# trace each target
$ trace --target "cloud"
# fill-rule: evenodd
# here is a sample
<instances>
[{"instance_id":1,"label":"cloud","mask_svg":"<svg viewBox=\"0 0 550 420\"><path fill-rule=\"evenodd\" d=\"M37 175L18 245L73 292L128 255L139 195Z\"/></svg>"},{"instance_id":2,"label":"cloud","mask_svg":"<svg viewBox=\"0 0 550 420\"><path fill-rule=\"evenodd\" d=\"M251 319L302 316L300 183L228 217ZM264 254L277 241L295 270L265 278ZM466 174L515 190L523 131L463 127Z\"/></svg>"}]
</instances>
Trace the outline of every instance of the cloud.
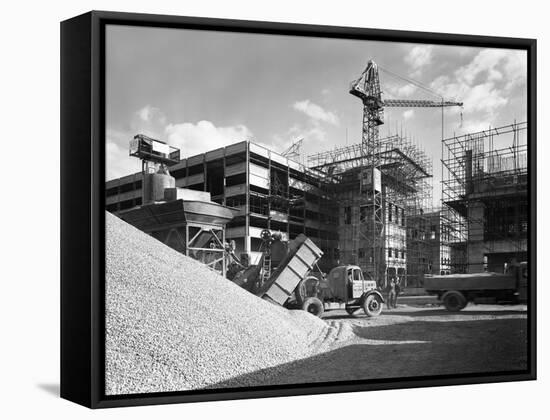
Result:
<instances>
[{"instance_id":1,"label":"cloud","mask_svg":"<svg viewBox=\"0 0 550 420\"><path fill-rule=\"evenodd\" d=\"M302 112L315 121L319 121L328 123L334 125L338 125L339 121L338 117L333 113L325 110L320 106L307 99L305 100L296 102L293 104L293 108L298 111Z\"/></svg>"},{"instance_id":2,"label":"cloud","mask_svg":"<svg viewBox=\"0 0 550 420\"><path fill-rule=\"evenodd\" d=\"M495 88L494 83L484 83L472 87L466 94L464 100L468 105L468 112L486 112L492 115L496 110L504 106L508 103L508 98Z\"/></svg>"},{"instance_id":3,"label":"cloud","mask_svg":"<svg viewBox=\"0 0 550 420\"><path fill-rule=\"evenodd\" d=\"M402 113L402 116L404 120L408 120L412 118L414 116L415 112L415 111L411 109L412 110L407 110Z\"/></svg>"},{"instance_id":4,"label":"cloud","mask_svg":"<svg viewBox=\"0 0 550 420\"><path fill-rule=\"evenodd\" d=\"M167 116L158 108L150 105L146 105L133 114L130 123L130 127L134 134L144 134L157 139L163 135L167 122Z\"/></svg>"},{"instance_id":5,"label":"cloud","mask_svg":"<svg viewBox=\"0 0 550 420\"><path fill-rule=\"evenodd\" d=\"M420 78L426 66L430 65L433 60L434 45L417 45L411 48L409 47L408 51L404 57L404 60L408 67L407 74L413 78ZM383 82L383 88L389 97L397 99L405 98L410 98L418 93L418 88L413 84L407 82L401 81L398 83L391 81L389 83Z\"/></svg>"},{"instance_id":6,"label":"cloud","mask_svg":"<svg viewBox=\"0 0 550 420\"><path fill-rule=\"evenodd\" d=\"M526 63L526 56L524 52L495 49L484 49L478 53L466 64L455 70L452 76L442 76L433 81L431 87L447 98L458 98L464 102L464 113L471 116L475 127L488 126L496 119L500 110L508 104L513 91L516 87L525 85L527 78Z\"/></svg>"},{"instance_id":7,"label":"cloud","mask_svg":"<svg viewBox=\"0 0 550 420\"><path fill-rule=\"evenodd\" d=\"M299 139L304 139L301 148L301 156L304 157L310 152L317 149L320 144L328 141L328 133L317 123L310 123L306 124L295 124L292 126L282 134L276 134L272 136L271 141L260 140L255 142L269 149L280 153L284 151Z\"/></svg>"},{"instance_id":8,"label":"cloud","mask_svg":"<svg viewBox=\"0 0 550 420\"><path fill-rule=\"evenodd\" d=\"M462 131L468 133L473 133L485 130L487 130L490 128L490 124L487 123L487 121L478 119L470 119L466 121L465 121L461 128Z\"/></svg>"},{"instance_id":9,"label":"cloud","mask_svg":"<svg viewBox=\"0 0 550 420\"><path fill-rule=\"evenodd\" d=\"M201 153L233 143L252 138L252 132L244 125L240 124L218 127L212 122L203 120L196 123L186 122L169 122L165 114L158 108L148 105L131 114L131 121L125 130L108 129L106 135L106 176L108 180L141 171L141 165L139 159L129 156L129 143L136 133L142 134L168 142L172 146L180 148L182 157L195 155Z\"/></svg>"},{"instance_id":10,"label":"cloud","mask_svg":"<svg viewBox=\"0 0 550 420\"><path fill-rule=\"evenodd\" d=\"M407 54L404 59L405 61L412 69L411 75L414 77L418 77L425 66L431 64L433 56L434 45L417 45L410 50Z\"/></svg>"},{"instance_id":11,"label":"cloud","mask_svg":"<svg viewBox=\"0 0 550 420\"><path fill-rule=\"evenodd\" d=\"M137 158L129 156L129 143L132 135L119 131L108 129L106 135L106 180L109 180L117 178L130 174L138 172L141 170L141 166L140 162Z\"/></svg>"},{"instance_id":12,"label":"cloud","mask_svg":"<svg viewBox=\"0 0 550 420\"><path fill-rule=\"evenodd\" d=\"M241 124L232 126L220 127L216 127L211 121L202 120L195 124L187 122L174 124L168 124L165 129L166 139L170 145L180 148L181 152L181 156L190 156L221 147L240 141L251 139L252 133L246 126Z\"/></svg>"},{"instance_id":13,"label":"cloud","mask_svg":"<svg viewBox=\"0 0 550 420\"><path fill-rule=\"evenodd\" d=\"M321 143L327 141L327 135L326 131L317 125L309 126L295 125L290 128L288 132L291 139L302 138L309 143Z\"/></svg>"},{"instance_id":14,"label":"cloud","mask_svg":"<svg viewBox=\"0 0 550 420\"><path fill-rule=\"evenodd\" d=\"M506 60L509 53L505 50L487 49L478 53L471 62L461 69L461 78L468 83L471 84L476 81L479 77L483 77L488 81L497 81L502 79L502 74L496 67L504 60Z\"/></svg>"},{"instance_id":15,"label":"cloud","mask_svg":"<svg viewBox=\"0 0 550 420\"><path fill-rule=\"evenodd\" d=\"M404 99L411 98L418 90L416 86L411 84L407 84L400 86L396 84L392 83L385 83L383 86L384 90L383 95L383 99Z\"/></svg>"}]
</instances>

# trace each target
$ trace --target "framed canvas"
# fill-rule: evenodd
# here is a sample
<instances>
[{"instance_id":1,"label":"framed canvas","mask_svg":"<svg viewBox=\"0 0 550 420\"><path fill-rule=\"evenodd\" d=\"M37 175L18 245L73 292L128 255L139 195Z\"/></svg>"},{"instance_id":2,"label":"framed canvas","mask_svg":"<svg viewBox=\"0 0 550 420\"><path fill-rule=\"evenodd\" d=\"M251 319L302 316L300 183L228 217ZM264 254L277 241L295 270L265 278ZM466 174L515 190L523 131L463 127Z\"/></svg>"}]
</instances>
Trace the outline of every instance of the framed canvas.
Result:
<instances>
[{"instance_id":1,"label":"framed canvas","mask_svg":"<svg viewBox=\"0 0 550 420\"><path fill-rule=\"evenodd\" d=\"M92 408L527 380L536 379L536 178L536 40L524 39L91 11L61 23L61 397Z\"/></svg>"}]
</instances>

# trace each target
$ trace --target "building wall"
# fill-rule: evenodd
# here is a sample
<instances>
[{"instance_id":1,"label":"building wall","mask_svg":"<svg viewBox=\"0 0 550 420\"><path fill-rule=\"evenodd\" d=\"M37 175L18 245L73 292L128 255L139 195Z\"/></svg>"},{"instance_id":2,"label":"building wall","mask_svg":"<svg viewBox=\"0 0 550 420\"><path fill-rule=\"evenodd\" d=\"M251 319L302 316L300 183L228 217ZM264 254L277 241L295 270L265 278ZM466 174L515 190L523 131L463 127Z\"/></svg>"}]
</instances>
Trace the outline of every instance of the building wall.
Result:
<instances>
[{"instance_id":1,"label":"building wall","mask_svg":"<svg viewBox=\"0 0 550 420\"><path fill-rule=\"evenodd\" d=\"M515 177L496 177L494 182L487 181L479 182L474 186L472 193L468 195L468 215L467 219L468 239L467 255L469 273L489 271L503 272L505 265L511 263L514 258L519 262L527 259L528 209L527 198L524 185Z\"/></svg>"},{"instance_id":2,"label":"building wall","mask_svg":"<svg viewBox=\"0 0 550 420\"><path fill-rule=\"evenodd\" d=\"M408 217L407 241L408 254L407 261L407 271L409 286L418 287L422 287L424 275L429 274L441 275L450 274L452 261L451 248L448 243L449 239L449 226L445 223L440 211L439 211Z\"/></svg>"},{"instance_id":3,"label":"building wall","mask_svg":"<svg viewBox=\"0 0 550 420\"><path fill-rule=\"evenodd\" d=\"M338 204L338 243L341 263L358 265L365 272L372 272L373 251L372 244L366 241L365 234L368 230L368 222L372 216L366 214L367 207L363 206L358 198L359 192L359 184L337 189L336 200ZM377 260L382 262L379 267L384 276L405 276L406 266L406 219L403 208L384 200L382 208L385 232L383 245Z\"/></svg>"}]
</instances>

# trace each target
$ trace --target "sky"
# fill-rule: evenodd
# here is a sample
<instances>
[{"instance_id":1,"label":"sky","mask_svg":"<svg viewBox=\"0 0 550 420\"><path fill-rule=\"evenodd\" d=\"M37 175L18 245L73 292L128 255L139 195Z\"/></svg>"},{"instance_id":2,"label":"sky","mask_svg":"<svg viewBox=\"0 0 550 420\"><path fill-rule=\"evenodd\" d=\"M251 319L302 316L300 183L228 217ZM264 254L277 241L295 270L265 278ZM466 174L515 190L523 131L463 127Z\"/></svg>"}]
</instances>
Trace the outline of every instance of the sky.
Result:
<instances>
[{"instance_id":1,"label":"sky","mask_svg":"<svg viewBox=\"0 0 550 420\"><path fill-rule=\"evenodd\" d=\"M250 140L281 153L295 141L302 138L301 159L304 163L307 155L360 142L362 126L362 105L359 99L349 94L349 83L359 77L371 58L379 65L382 99L444 99L464 102L464 107L445 108L443 129L445 138L527 120L527 56L525 51L421 44L318 38L108 25L106 39L106 176L108 180L141 171L139 159L127 156L129 143L135 134L141 133L160 139L181 150L181 156L186 157L244 140ZM380 135L405 134L433 159L434 201L440 198L442 113L439 108L386 108L384 125L380 127ZM429 89L422 89L394 75L418 82Z\"/></svg>"}]
</instances>

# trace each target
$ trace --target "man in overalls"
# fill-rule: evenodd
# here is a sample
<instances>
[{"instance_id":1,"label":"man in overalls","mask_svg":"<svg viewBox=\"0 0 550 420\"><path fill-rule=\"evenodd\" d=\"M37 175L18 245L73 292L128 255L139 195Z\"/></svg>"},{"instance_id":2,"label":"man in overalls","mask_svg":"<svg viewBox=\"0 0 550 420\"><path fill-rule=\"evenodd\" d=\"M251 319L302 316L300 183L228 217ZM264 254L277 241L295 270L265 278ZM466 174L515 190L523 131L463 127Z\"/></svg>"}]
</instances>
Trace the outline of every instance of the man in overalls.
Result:
<instances>
[{"instance_id":1,"label":"man in overalls","mask_svg":"<svg viewBox=\"0 0 550 420\"><path fill-rule=\"evenodd\" d=\"M396 302L397 298L396 291L396 280L394 276L392 276L389 281L388 283L387 290L387 295L388 309L392 308L396 308Z\"/></svg>"}]
</instances>

